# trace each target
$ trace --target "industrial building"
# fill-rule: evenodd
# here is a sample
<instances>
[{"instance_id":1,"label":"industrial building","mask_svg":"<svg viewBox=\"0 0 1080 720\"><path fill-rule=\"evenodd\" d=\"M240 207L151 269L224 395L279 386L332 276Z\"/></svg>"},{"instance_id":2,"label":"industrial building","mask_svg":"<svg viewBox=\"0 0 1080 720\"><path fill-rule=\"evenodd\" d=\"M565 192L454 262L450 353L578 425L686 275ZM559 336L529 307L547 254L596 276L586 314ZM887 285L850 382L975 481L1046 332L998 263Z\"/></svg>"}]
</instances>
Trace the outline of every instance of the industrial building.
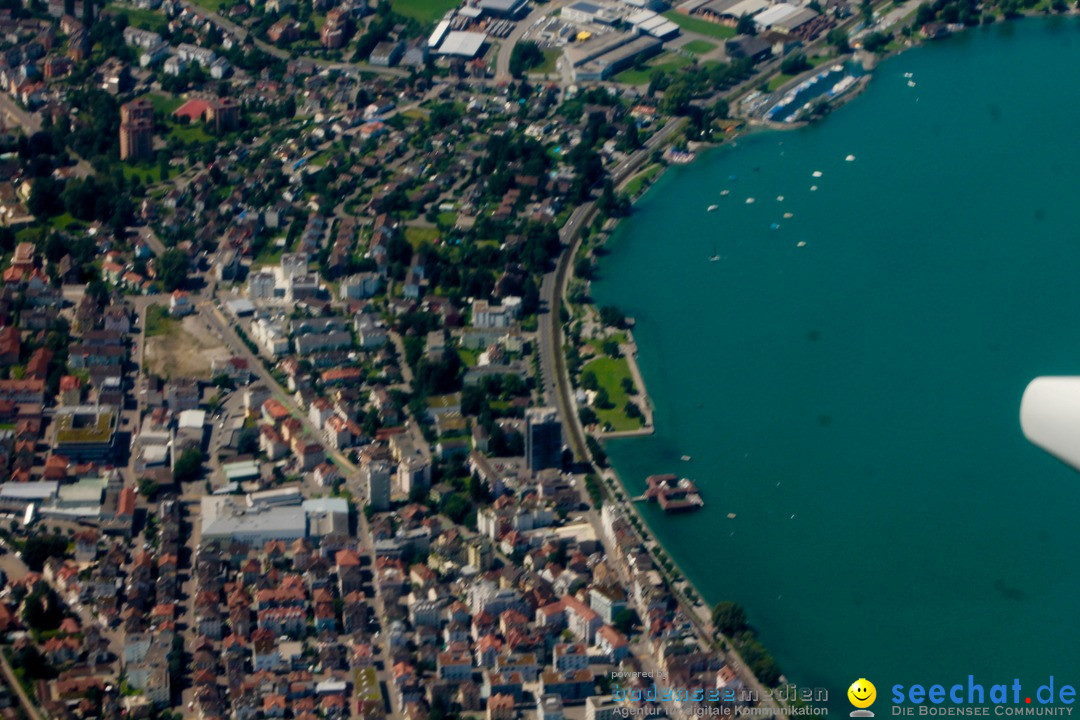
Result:
<instances>
[{"instance_id":1,"label":"industrial building","mask_svg":"<svg viewBox=\"0 0 1080 720\"><path fill-rule=\"evenodd\" d=\"M593 23L610 26L615 24L620 19L620 14L611 6L600 3L589 2L585 0L578 1L562 9L560 16L565 21L583 24Z\"/></svg>"},{"instance_id":2,"label":"industrial building","mask_svg":"<svg viewBox=\"0 0 1080 720\"><path fill-rule=\"evenodd\" d=\"M487 42L487 35L481 32L459 31L446 32L445 38L437 49L436 54L466 58L470 59L476 57Z\"/></svg>"},{"instance_id":3,"label":"industrial building","mask_svg":"<svg viewBox=\"0 0 1080 720\"><path fill-rule=\"evenodd\" d=\"M248 506L242 497L233 495L219 496L203 496L201 503L202 536L205 540L226 539L250 545L260 546L271 540L291 541L307 537L308 532L307 516L303 507L299 505L283 506L270 506L262 504Z\"/></svg>"},{"instance_id":4,"label":"industrial building","mask_svg":"<svg viewBox=\"0 0 1080 720\"><path fill-rule=\"evenodd\" d=\"M797 6L786 3L777 3L757 14L753 19L760 30L776 30L784 32L791 32L817 17L819 13L810 8Z\"/></svg>"},{"instance_id":5,"label":"industrial building","mask_svg":"<svg viewBox=\"0 0 1080 720\"><path fill-rule=\"evenodd\" d=\"M673 38L679 35L681 31L678 25L653 11L648 9L642 9L631 14L626 18L627 22L641 33L665 40Z\"/></svg>"},{"instance_id":6,"label":"industrial building","mask_svg":"<svg viewBox=\"0 0 1080 720\"><path fill-rule=\"evenodd\" d=\"M627 33L611 33L568 47L566 52L571 61L575 81L601 81L633 65L639 60L647 59L660 52L663 43L660 39L644 35L638 35Z\"/></svg>"},{"instance_id":7,"label":"industrial building","mask_svg":"<svg viewBox=\"0 0 1080 720\"><path fill-rule=\"evenodd\" d=\"M528 5L527 0L480 0L474 5L481 10L483 15L490 17L508 19L515 19L523 15Z\"/></svg>"}]
</instances>

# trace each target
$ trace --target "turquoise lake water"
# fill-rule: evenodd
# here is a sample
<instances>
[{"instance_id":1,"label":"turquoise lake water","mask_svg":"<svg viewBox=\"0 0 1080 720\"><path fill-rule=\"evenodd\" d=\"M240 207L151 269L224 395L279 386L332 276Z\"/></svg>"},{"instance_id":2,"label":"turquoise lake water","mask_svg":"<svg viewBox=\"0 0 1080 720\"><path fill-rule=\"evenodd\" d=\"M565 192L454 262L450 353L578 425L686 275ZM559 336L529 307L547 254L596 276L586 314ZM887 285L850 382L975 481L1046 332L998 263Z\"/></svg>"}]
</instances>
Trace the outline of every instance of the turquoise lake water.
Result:
<instances>
[{"instance_id":1,"label":"turquoise lake water","mask_svg":"<svg viewBox=\"0 0 1080 720\"><path fill-rule=\"evenodd\" d=\"M614 466L635 493L650 473L675 472L698 481L708 506L698 514L668 518L646 507L651 527L709 601L740 601L790 680L827 689L838 708L851 681L866 676L886 701L895 683L1009 682L1016 676L1031 693L1050 676L1080 686L1079 547L1080 475L1025 442L1017 418L1022 390L1038 374L1080 374L1080 120L1080 20L1026 19L975 30L903 54L879 65L866 92L813 128L753 135L666 173L610 241L593 291L598 304L614 303L635 319L642 370L656 409L656 436L607 443Z\"/></svg>"}]
</instances>

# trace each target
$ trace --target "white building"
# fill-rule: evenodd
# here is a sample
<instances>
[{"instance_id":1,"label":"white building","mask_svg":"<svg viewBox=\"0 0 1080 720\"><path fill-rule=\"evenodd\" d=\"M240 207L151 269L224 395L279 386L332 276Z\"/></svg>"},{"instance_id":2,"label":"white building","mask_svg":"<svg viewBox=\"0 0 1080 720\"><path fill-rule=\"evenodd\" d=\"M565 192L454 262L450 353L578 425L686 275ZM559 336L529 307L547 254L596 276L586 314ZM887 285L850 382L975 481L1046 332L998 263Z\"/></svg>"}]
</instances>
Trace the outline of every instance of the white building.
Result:
<instances>
[{"instance_id":1,"label":"white building","mask_svg":"<svg viewBox=\"0 0 1080 720\"><path fill-rule=\"evenodd\" d=\"M340 298L344 300L352 299L357 300L370 298L380 290L381 278L377 273L371 272L353 274L341 280L339 288Z\"/></svg>"},{"instance_id":2,"label":"white building","mask_svg":"<svg viewBox=\"0 0 1080 720\"><path fill-rule=\"evenodd\" d=\"M275 297L276 279L275 274L271 271L261 270L263 271L253 272L249 275L248 282L248 296L250 300L261 300L272 299Z\"/></svg>"},{"instance_id":3,"label":"white building","mask_svg":"<svg viewBox=\"0 0 1080 720\"><path fill-rule=\"evenodd\" d=\"M494 306L483 300L474 300L472 304L472 311L471 322L473 327L486 329L503 328L509 327L515 314L513 308L505 306Z\"/></svg>"},{"instance_id":4,"label":"white building","mask_svg":"<svg viewBox=\"0 0 1080 720\"><path fill-rule=\"evenodd\" d=\"M259 318L254 321L251 326L251 334L253 339L271 359L289 353L289 345L288 336L282 321L277 319Z\"/></svg>"},{"instance_id":5,"label":"white building","mask_svg":"<svg viewBox=\"0 0 1080 720\"><path fill-rule=\"evenodd\" d=\"M431 477L431 465L427 460L420 458L410 458L402 461L398 468L398 484L402 494L409 495L415 490L425 490L430 487Z\"/></svg>"}]
</instances>

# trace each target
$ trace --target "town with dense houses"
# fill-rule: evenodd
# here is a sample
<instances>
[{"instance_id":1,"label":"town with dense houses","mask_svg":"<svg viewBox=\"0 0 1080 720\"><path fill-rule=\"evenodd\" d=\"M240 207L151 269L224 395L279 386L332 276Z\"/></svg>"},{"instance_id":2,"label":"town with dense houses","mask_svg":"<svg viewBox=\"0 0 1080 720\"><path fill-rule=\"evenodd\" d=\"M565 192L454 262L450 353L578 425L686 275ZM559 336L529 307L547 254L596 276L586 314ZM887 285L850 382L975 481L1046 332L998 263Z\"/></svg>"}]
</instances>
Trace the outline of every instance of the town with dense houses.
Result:
<instances>
[{"instance_id":1,"label":"town with dense houses","mask_svg":"<svg viewBox=\"0 0 1080 720\"><path fill-rule=\"evenodd\" d=\"M649 534L641 511L605 463L604 438L652 432L652 410L637 368L631 318L590 303L589 284L613 226L665 166L727 139L821 63L834 64L921 32L931 38L949 29L936 7L895 40L879 7L838 0L389 0L0 0L0 685L0 718L410 718L609 720L635 712L680 717L773 706L768 692L784 678L737 610L707 606ZM660 503L701 504L696 488L671 477Z\"/></svg>"}]
</instances>

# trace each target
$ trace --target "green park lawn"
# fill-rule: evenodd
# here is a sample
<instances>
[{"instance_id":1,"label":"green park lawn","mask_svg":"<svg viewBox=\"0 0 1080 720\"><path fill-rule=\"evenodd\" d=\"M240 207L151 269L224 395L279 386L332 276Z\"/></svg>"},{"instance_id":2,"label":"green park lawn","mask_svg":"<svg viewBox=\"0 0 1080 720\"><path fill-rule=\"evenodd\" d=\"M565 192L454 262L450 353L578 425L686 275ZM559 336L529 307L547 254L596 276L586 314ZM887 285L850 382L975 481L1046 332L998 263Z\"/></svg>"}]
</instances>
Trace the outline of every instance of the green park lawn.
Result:
<instances>
[{"instance_id":1,"label":"green park lawn","mask_svg":"<svg viewBox=\"0 0 1080 720\"><path fill-rule=\"evenodd\" d=\"M127 15L129 25L154 32L163 32L167 26L168 21L164 14L155 11L132 7L124 4L114 3L105 6L105 12Z\"/></svg>"},{"instance_id":2,"label":"green park lawn","mask_svg":"<svg viewBox=\"0 0 1080 720\"><path fill-rule=\"evenodd\" d=\"M50 219L49 224L54 228L59 230L66 229L69 224L75 223L81 225L80 221L76 220L73 216L66 212L64 212Z\"/></svg>"},{"instance_id":3,"label":"green park lawn","mask_svg":"<svg viewBox=\"0 0 1080 720\"><path fill-rule=\"evenodd\" d=\"M439 228L406 226L404 233L405 239L416 248L420 247L423 243L434 243L442 234Z\"/></svg>"},{"instance_id":4,"label":"green park lawn","mask_svg":"<svg viewBox=\"0 0 1080 720\"><path fill-rule=\"evenodd\" d=\"M603 344L609 340L613 340L618 344L625 344L628 340L626 332L620 331L611 334L610 336L600 339L592 339L587 341L587 344L593 348L597 354L603 354Z\"/></svg>"},{"instance_id":5,"label":"green park lawn","mask_svg":"<svg viewBox=\"0 0 1080 720\"><path fill-rule=\"evenodd\" d=\"M691 64L691 60L683 56L672 53L663 53L650 60L641 68L631 68L617 74L614 79L619 83L638 85L648 84L653 73L657 71L675 72Z\"/></svg>"},{"instance_id":6,"label":"green park lawn","mask_svg":"<svg viewBox=\"0 0 1080 720\"><path fill-rule=\"evenodd\" d=\"M145 331L146 337L151 337L168 334L179 324L176 320L170 316L167 308L161 305L154 304L147 307L146 316L146 324Z\"/></svg>"},{"instance_id":7,"label":"green park lawn","mask_svg":"<svg viewBox=\"0 0 1080 720\"><path fill-rule=\"evenodd\" d=\"M469 367L475 367L477 364L480 351L476 349L458 347L457 352L463 364Z\"/></svg>"},{"instance_id":8,"label":"green park lawn","mask_svg":"<svg viewBox=\"0 0 1080 720\"><path fill-rule=\"evenodd\" d=\"M529 72L540 74L547 74L556 72L556 64L558 59L562 53L561 49L543 49L544 62Z\"/></svg>"},{"instance_id":9,"label":"green park lawn","mask_svg":"<svg viewBox=\"0 0 1080 720\"><path fill-rule=\"evenodd\" d=\"M177 123L171 124L169 133L169 137L175 137L186 145L207 143L213 140L203 127L201 122L184 125Z\"/></svg>"},{"instance_id":10,"label":"green park lawn","mask_svg":"<svg viewBox=\"0 0 1080 720\"><path fill-rule=\"evenodd\" d=\"M392 0L391 6L394 11L402 15L413 18L422 23L433 23L441 18L449 9L457 7L460 3L456 0Z\"/></svg>"},{"instance_id":11,"label":"green park lawn","mask_svg":"<svg viewBox=\"0 0 1080 720\"><path fill-rule=\"evenodd\" d=\"M194 3L205 9L215 13L220 13L222 9L230 4L227 0L193 0Z\"/></svg>"},{"instance_id":12,"label":"green park lawn","mask_svg":"<svg viewBox=\"0 0 1080 720\"><path fill-rule=\"evenodd\" d=\"M161 169L157 162L143 162L135 163L125 162L121 166L125 179L129 180L132 178L137 177L146 185L154 184L162 181L167 178L161 178ZM179 168L170 165L168 172L168 178L179 173Z\"/></svg>"},{"instance_id":13,"label":"green park lawn","mask_svg":"<svg viewBox=\"0 0 1080 720\"><path fill-rule=\"evenodd\" d=\"M622 378L632 378L626 358L600 357L583 366L582 372L591 371L596 375L599 385L606 390L613 408L608 409L593 408L602 424L609 422L615 431L635 430L643 426L643 421L639 418L630 418L625 415L623 408L629 398L622 388Z\"/></svg>"},{"instance_id":14,"label":"green park lawn","mask_svg":"<svg viewBox=\"0 0 1080 720\"><path fill-rule=\"evenodd\" d=\"M673 10L662 13L663 16L680 26L683 30L696 33L721 40L733 37L736 33L734 28L690 16Z\"/></svg>"},{"instance_id":15,"label":"green park lawn","mask_svg":"<svg viewBox=\"0 0 1080 720\"><path fill-rule=\"evenodd\" d=\"M624 188L624 192L628 197L633 198L637 196L662 170L662 166L655 162L631 178L626 184Z\"/></svg>"},{"instance_id":16,"label":"green park lawn","mask_svg":"<svg viewBox=\"0 0 1080 720\"><path fill-rule=\"evenodd\" d=\"M185 103L184 99L156 93L151 93L146 97L151 101L154 111L163 115L169 115Z\"/></svg>"},{"instance_id":17,"label":"green park lawn","mask_svg":"<svg viewBox=\"0 0 1080 720\"><path fill-rule=\"evenodd\" d=\"M694 54L704 54L716 49L717 45L703 40L694 40L684 45L682 49Z\"/></svg>"}]
</instances>

